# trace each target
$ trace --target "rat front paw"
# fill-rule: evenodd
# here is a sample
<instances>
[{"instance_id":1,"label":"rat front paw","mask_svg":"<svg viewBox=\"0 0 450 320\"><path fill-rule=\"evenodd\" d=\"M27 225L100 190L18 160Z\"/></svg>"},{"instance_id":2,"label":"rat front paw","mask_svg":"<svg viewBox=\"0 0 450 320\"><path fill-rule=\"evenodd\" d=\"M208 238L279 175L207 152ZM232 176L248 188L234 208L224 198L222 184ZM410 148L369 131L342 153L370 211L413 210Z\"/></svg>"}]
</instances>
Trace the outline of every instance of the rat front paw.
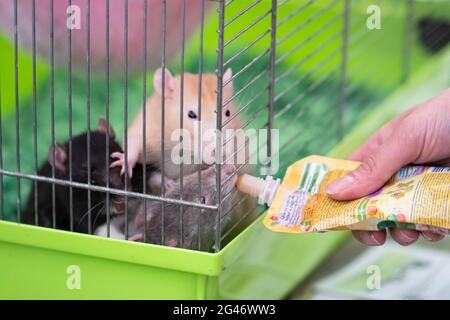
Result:
<instances>
[{"instance_id":1,"label":"rat front paw","mask_svg":"<svg viewBox=\"0 0 450 320\"><path fill-rule=\"evenodd\" d=\"M139 234L136 234L128 238L129 241L142 242L143 238L141 233L137 233Z\"/></svg>"},{"instance_id":2,"label":"rat front paw","mask_svg":"<svg viewBox=\"0 0 450 320\"><path fill-rule=\"evenodd\" d=\"M117 160L111 163L110 168L121 167L121 174L122 176L125 172L125 166L126 168L125 162L125 158L124 153L120 152L115 152L111 154L111 158L113 159L117 159ZM135 166L135 162L133 161L129 158L128 161L128 176L131 180L133 168Z\"/></svg>"}]
</instances>

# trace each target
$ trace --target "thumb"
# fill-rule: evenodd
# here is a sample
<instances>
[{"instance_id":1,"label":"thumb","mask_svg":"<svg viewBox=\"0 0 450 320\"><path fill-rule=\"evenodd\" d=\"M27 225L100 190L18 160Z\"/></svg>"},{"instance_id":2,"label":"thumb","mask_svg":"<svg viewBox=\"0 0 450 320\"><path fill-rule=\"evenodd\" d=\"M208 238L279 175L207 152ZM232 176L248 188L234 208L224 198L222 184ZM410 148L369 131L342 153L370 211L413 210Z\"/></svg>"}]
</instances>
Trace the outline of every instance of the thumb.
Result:
<instances>
[{"instance_id":1,"label":"thumb","mask_svg":"<svg viewBox=\"0 0 450 320\"><path fill-rule=\"evenodd\" d=\"M371 152L363 157L363 161L359 167L347 175L334 181L327 186L326 191L329 196L337 200L351 200L365 196L377 190L385 184L394 173L395 173L403 166L414 161L418 150L417 141L413 139L411 134L403 134L400 130L390 135L376 148L368 152Z\"/></svg>"}]
</instances>

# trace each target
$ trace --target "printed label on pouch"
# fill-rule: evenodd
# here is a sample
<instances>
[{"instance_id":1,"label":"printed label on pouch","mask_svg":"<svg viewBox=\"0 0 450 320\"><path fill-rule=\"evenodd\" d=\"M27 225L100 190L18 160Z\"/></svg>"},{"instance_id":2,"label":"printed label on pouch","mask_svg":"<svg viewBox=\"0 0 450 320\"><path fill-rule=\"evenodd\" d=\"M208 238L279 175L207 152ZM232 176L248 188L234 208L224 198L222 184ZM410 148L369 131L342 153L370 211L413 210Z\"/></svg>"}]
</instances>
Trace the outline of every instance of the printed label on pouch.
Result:
<instances>
[{"instance_id":1,"label":"printed label on pouch","mask_svg":"<svg viewBox=\"0 0 450 320\"><path fill-rule=\"evenodd\" d=\"M305 168L302 174L298 188L307 192L311 194L316 194L321 183L327 172L327 165L320 163L306 163Z\"/></svg>"},{"instance_id":2,"label":"printed label on pouch","mask_svg":"<svg viewBox=\"0 0 450 320\"><path fill-rule=\"evenodd\" d=\"M280 225L288 227L299 226L301 222L301 213L308 199L308 193L302 190L295 190L297 191L289 192L287 195L280 214L279 221Z\"/></svg>"}]
</instances>

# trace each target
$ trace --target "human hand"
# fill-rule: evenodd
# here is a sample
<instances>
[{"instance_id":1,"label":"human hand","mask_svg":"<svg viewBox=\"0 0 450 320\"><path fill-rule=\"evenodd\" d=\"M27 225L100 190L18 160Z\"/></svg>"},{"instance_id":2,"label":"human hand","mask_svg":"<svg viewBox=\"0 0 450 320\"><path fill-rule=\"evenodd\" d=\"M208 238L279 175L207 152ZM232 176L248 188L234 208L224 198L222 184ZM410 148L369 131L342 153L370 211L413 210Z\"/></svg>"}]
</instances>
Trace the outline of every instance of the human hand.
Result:
<instances>
[{"instance_id":1,"label":"human hand","mask_svg":"<svg viewBox=\"0 0 450 320\"><path fill-rule=\"evenodd\" d=\"M401 114L381 128L374 134L355 152L348 159L363 162L359 167L347 175L327 185L327 192L329 196L337 200L351 200L365 196L377 190L384 185L387 180L402 167L409 164L424 164L446 166L450 166L450 88L435 97L424 102ZM401 245L408 245L413 243L421 236L430 241L438 241L444 237L438 234L407 229L391 228L389 232L392 238ZM353 231L354 238L367 245L382 245L386 240L386 230L379 231Z\"/></svg>"}]
</instances>

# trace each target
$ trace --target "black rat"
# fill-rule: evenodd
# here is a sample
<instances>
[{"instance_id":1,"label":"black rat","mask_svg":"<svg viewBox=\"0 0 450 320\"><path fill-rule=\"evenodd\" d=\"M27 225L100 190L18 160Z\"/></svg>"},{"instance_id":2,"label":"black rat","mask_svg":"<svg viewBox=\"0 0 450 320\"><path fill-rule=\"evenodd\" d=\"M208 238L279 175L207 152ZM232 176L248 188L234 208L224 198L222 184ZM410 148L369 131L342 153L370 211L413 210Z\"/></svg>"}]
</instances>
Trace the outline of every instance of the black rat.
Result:
<instances>
[{"instance_id":1,"label":"black rat","mask_svg":"<svg viewBox=\"0 0 450 320\"><path fill-rule=\"evenodd\" d=\"M97 130L90 132L90 156L91 185L106 186L107 169L106 164L106 138L108 137L110 152L120 152L123 148L115 141L115 134L111 126L108 127L105 119L100 119ZM106 192L91 191L91 208L88 207L88 190L73 187L73 231L85 233L89 232L88 221L88 212L90 208L92 230L106 221L106 217ZM35 221L35 192L33 184L28 200L21 217L22 222L47 227L53 227L52 192L52 184L38 181L37 185L38 195L38 222ZM49 148L48 159L38 171L38 176L52 177L52 166L55 172L55 178L69 181L69 140L63 144L57 143ZM88 175L87 150L87 131L72 138L72 182L87 183ZM70 230L70 187L55 184L55 213L57 229ZM118 168L110 168L109 173L109 184L111 188L124 189L124 180ZM122 213L124 208L123 197L111 194L110 198L113 205L111 209L112 214Z\"/></svg>"}]
</instances>

